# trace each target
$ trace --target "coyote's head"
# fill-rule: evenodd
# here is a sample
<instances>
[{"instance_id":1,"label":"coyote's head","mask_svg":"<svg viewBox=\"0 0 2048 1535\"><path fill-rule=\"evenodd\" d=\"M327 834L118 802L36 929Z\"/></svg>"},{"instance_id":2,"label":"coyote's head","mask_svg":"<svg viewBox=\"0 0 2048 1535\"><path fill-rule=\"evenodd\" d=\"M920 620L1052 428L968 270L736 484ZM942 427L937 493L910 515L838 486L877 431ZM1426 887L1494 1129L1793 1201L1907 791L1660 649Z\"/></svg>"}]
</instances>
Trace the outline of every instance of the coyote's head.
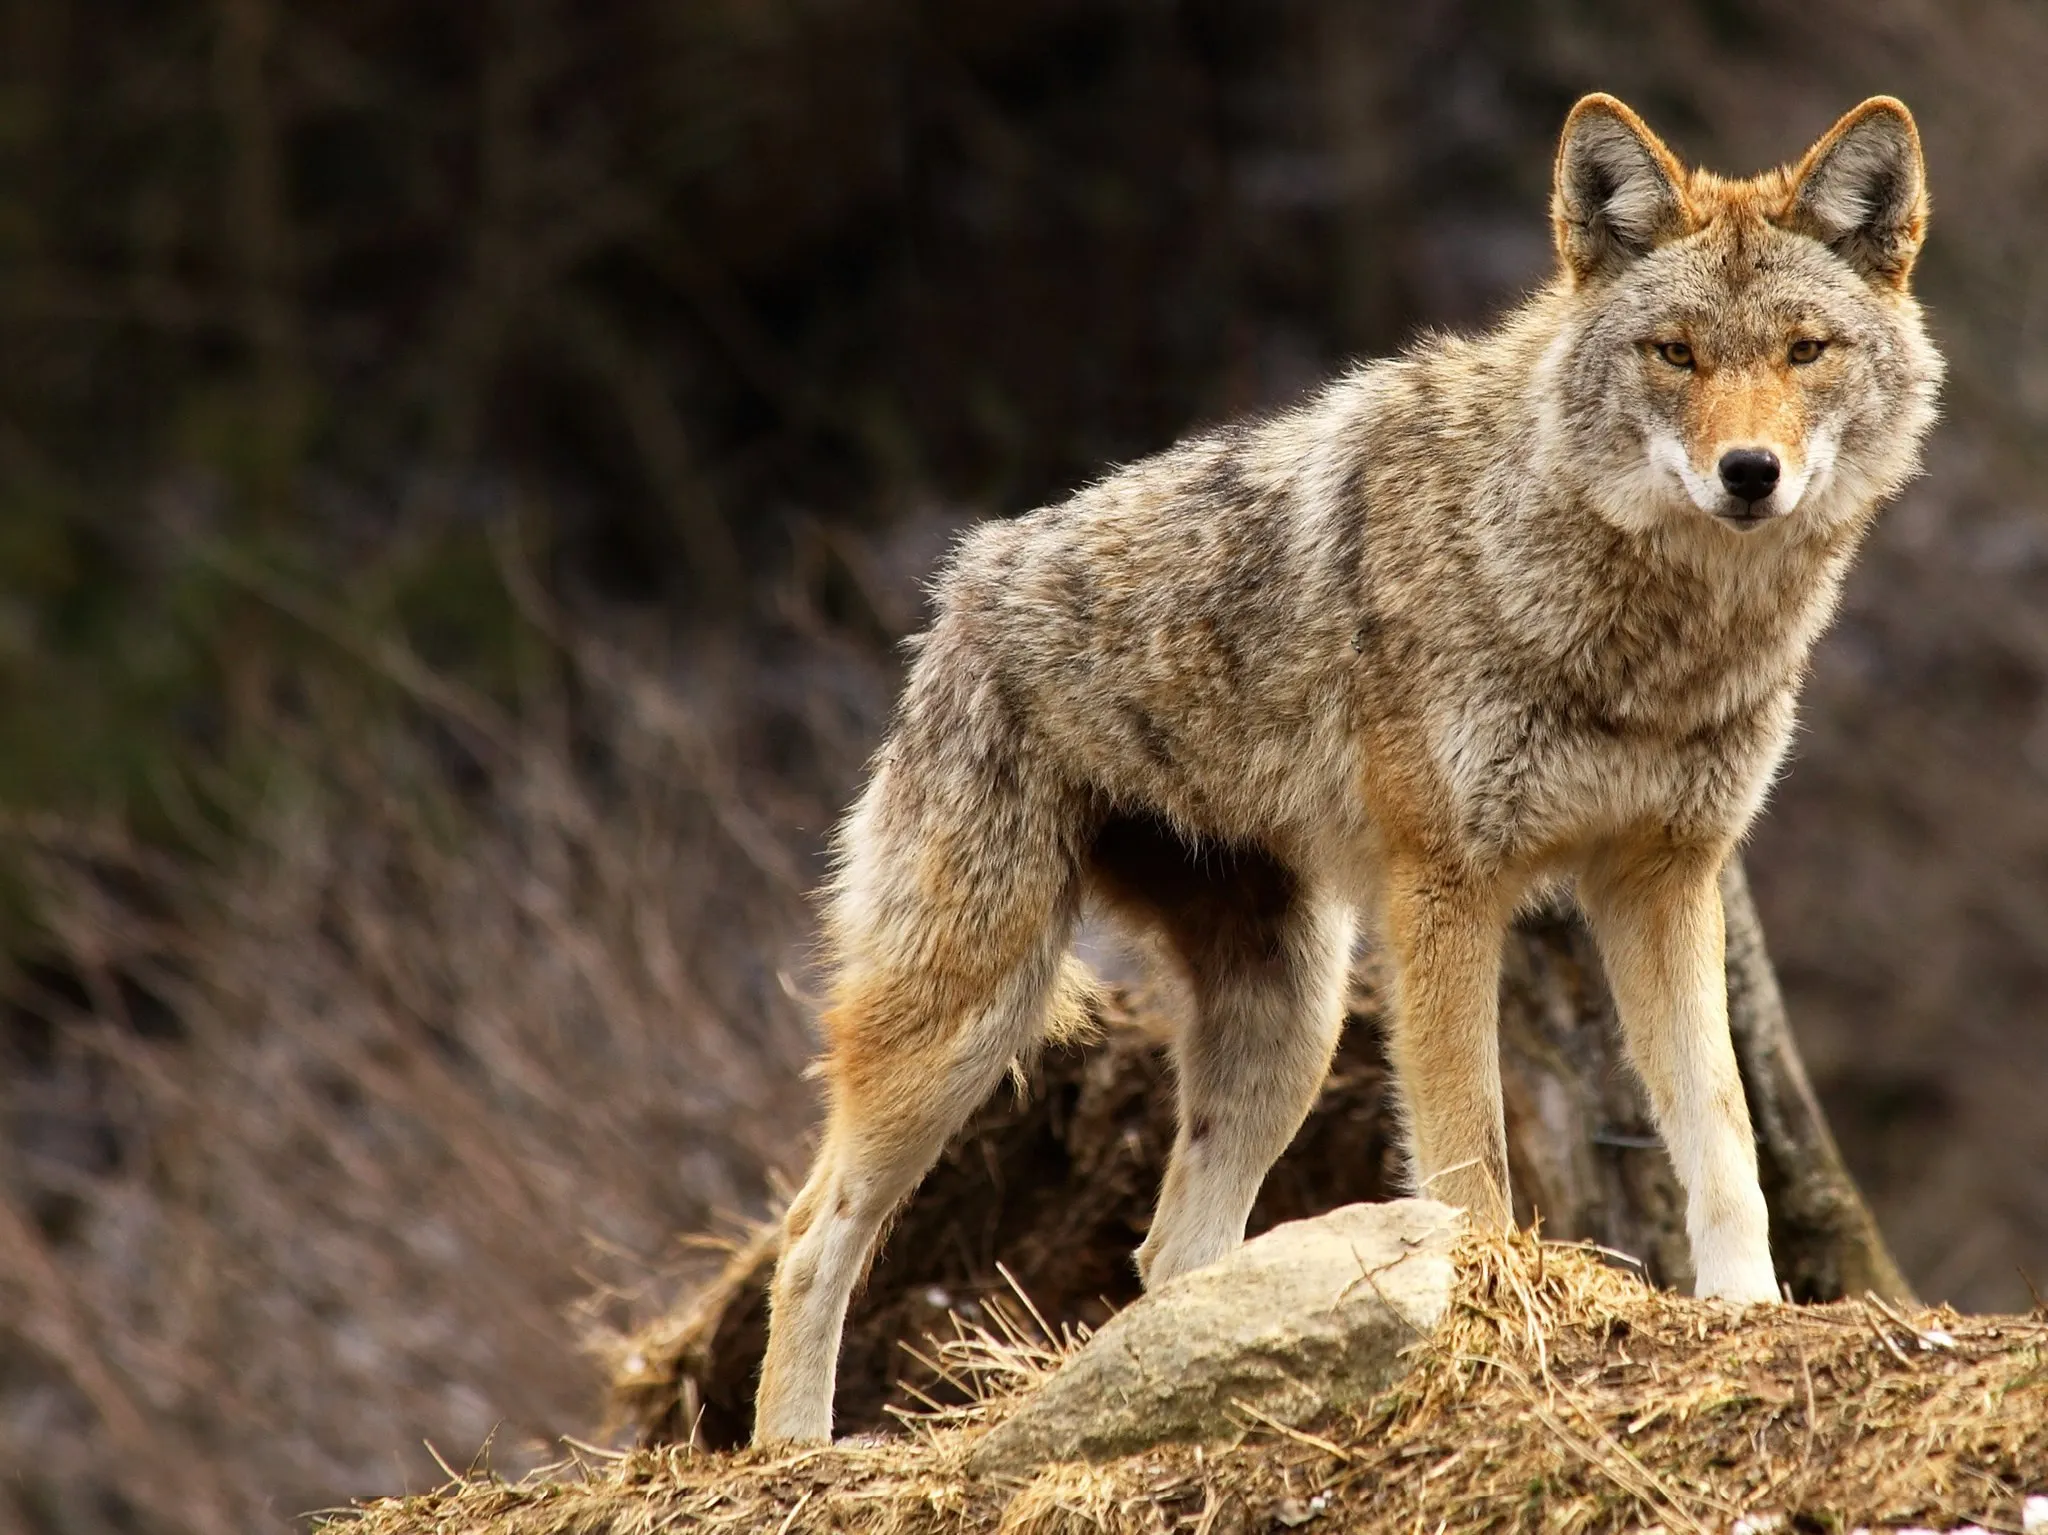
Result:
<instances>
[{"instance_id":1,"label":"coyote's head","mask_svg":"<svg viewBox=\"0 0 2048 1535\"><path fill-rule=\"evenodd\" d=\"M1907 285L1929 214L1916 124L1898 100L1873 97L1842 118L1797 164L1739 182L1684 167L1628 107L1606 95L1581 99L1566 121L1558 154L1552 212L1568 319L1540 371L1550 472L1569 476L1608 520L1639 530L1672 523L1825 532L1862 516L1915 472L1920 441L1932 421L1942 368Z\"/></svg>"}]
</instances>

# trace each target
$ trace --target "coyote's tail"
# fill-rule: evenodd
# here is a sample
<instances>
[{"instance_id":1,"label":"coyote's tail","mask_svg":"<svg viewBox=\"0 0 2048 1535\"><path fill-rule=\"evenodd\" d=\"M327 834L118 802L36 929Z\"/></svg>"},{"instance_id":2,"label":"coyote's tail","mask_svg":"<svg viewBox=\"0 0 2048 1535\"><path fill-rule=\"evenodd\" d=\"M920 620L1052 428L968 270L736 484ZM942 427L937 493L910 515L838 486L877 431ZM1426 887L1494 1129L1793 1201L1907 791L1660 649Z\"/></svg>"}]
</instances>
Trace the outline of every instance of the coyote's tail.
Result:
<instances>
[{"instance_id":1,"label":"coyote's tail","mask_svg":"<svg viewBox=\"0 0 2048 1535\"><path fill-rule=\"evenodd\" d=\"M1043 1032L1045 1042L1062 1045L1089 1041L1099 1034L1107 997L1106 989L1090 967L1076 956L1070 954L1063 957L1059 974L1053 985Z\"/></svg>"},{"instance_id":2,"label":"coyote's tail","mask_svg":"<svg viewBox=\"0 0 2048 1535\"><path fill-rule=\"evenodd\" d=\"M1108 993L1100 980L1084 962L1070 954L1062 957L1059 972L1051 988L1042 1028L1033 1042L1010 1063L1009 1077L1020 1098L1028 1092L1030 1071L1039 1054L1048 1045L1063 1046L1085 1044L1099 1036Z\"/></svg>"}]
</instances>

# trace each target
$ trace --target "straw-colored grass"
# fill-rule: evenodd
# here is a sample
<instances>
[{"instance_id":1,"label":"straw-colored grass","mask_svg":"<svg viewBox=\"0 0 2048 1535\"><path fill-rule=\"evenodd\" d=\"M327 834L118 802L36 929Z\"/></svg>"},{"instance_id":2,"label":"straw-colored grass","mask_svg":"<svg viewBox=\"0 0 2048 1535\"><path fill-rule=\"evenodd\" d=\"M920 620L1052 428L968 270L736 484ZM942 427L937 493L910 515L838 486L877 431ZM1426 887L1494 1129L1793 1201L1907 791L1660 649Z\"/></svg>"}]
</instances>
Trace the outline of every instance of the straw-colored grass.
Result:
<instances>
[{"instance_id":1,"label":"straw-colored grass","mask_svg":"<svg viewBox=\"0 0 2048 1535\"><path fill-rule=\"evenodd\" d=\"M1945 1308L1908 1313L1872 1299L1747 1311L1657 1291L1588 1248L1525 1239L1467 1242L1457 1300L1436 1335L1413 1346L1412 1372L1362 1413L1291 1429L1251 1418L1226 1443L1170 1446L1108 1464L1055 1466L1024 1483L970 1478L964 1452L1072 1339L1051 1346L1013 1311L998 1312L997 1333L961 1330L936 1361L958 1380L981 1387L972 1405L908 1422L902 1435L799 1451L714 1453L677 1447L577 1460L516 1485L479 1474L456 1477L436 1494L372 1504L342 1518L351 1535L460 1530L481 1535L650 1535L656 1531L852 1531L902 1535L969 1527L1021 1532L1231 1532L1296 1526L1369 1531L1722 1532L1746 1516L1754 1529L1977 1524L2018 1531L2024 1496L2048 1490L2048 1316L1965 1317Z\"/></svg>"}]
</instances>

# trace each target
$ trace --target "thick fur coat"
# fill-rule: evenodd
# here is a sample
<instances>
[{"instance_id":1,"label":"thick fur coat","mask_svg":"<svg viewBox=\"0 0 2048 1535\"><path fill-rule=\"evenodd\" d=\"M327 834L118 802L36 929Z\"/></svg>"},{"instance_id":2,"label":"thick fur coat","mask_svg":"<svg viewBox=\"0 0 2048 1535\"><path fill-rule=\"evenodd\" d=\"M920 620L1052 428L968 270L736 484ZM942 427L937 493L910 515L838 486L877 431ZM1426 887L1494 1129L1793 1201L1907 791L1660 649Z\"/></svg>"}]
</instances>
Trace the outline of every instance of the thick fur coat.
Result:
<instances>
[{"instance_id":1,"label":"thick fur coat","mask_svg":"<svg viewBox=\"0 0 2048 1535\"><path fill-rule=\"evenodd\" d=\"M1560 145L1552 210L1558 276L1490 335L1426 340L1401 358L1358 367L1294 410L1190 440L1035 513L972 531L944 572L894 725L840 834L826 921L834 992L826 1019L829 1120L816 1168L788 1214L755 1433L761 1441L824 1437L843 1310L889 1214L1012 1060L1082 1010L1086 983L1065 957L1075 918L1091 898L1162 935L1196 1003L1177 1047L1181 1128L1140 1266L1149 1284L1213 1261L1238 1241L1259 1182L1310 1106L1334 1044L1355 920L1374 927L1397 974L1392 1045L1417 1186L1496 1225L1511 1219L1495 1035L1502 927L1533 889L1570 880L1599 940L1629 1046L1685 1189L1699 1292L1753 1302L1776 1298L1750 1126L1727 1034L1717 870L1762 803L1790 739L1800 678L1878 506L1914 473L1943 372L1908 285L1928 206L1916 129L1902 105L1880 97L1852 111L1795 166L1739 182L1685 169L1624 105L1596 95L1572 111Z\"/></svg>"}]
</instances>

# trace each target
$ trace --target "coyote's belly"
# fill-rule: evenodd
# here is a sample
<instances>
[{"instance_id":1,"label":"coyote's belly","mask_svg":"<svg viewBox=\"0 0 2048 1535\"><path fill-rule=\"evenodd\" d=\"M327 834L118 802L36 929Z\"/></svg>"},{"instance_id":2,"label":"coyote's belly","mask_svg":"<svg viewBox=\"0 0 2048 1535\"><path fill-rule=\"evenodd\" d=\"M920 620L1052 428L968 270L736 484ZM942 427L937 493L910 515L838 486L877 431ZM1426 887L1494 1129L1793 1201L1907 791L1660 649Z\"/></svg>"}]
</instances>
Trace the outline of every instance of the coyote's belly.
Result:
<instances>
[{"instance_id":1,"label":"coyote's belly","mask_svg":"<svg viewBox=\"0 0 2048 1535\"><path fill-rule=\"evenodd\" d=\"M1044 691L1036 701L1049 724L1044 743L1071 780L1101 799L1107 808L1155 813L1196 838L1290 846L1337 830L1363 811L1355 804L1356 750L1343 695L1335 693L1319 706L1283 709L1253 691L1200 698L1190 681L1154 690L1129 675Z\"/></svg>"}]
</instances>

